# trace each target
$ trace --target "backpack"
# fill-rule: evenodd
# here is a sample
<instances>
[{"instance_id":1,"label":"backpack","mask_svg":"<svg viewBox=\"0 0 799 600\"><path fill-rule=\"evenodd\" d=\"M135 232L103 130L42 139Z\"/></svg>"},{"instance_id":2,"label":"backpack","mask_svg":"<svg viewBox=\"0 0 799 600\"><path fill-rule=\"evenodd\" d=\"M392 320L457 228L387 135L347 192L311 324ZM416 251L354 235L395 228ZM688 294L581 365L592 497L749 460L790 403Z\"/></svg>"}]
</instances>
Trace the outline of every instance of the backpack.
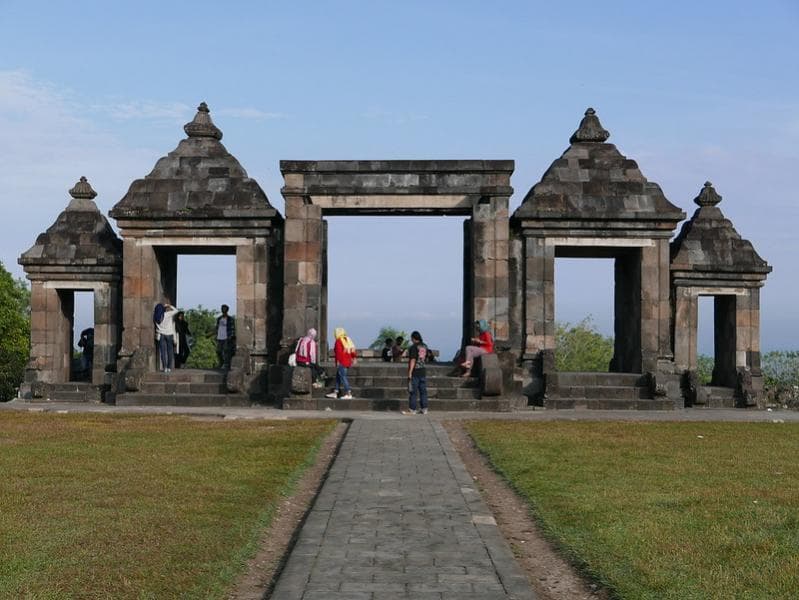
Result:
<instances>
[{"instance_id":1,"label":"backpack","mask_svg":"<svg viewBox=\"0 0 799 600\"><path fill-rule=\"evenodd\" d=\"M165 308L163 304L158 303L155 307L153 314L153 321L156 325L161 323L163 320L165 312Z\"/></svg>"}]
</instances>

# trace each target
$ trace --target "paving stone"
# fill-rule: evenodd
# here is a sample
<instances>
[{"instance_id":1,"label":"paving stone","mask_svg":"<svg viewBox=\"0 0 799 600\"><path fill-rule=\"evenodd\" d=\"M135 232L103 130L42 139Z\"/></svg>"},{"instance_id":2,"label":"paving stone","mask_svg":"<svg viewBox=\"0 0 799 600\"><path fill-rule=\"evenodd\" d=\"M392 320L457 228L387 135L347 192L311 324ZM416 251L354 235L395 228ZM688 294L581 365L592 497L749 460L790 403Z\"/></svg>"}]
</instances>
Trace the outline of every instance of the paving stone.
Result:
<instances>
[{"instance_id":1,"label":"paving stone","mask_svg":"<svg viewBox=\"0 0 799 600\"><path fill-rule=\"evenodd\" d=\"M421 419L354 420L321 492L320 500L312 509L275 588L273 598L326 598L414 599L473 598L534 599L533 592L478 494L474 493L471 480L439 422Z\"/></svg>"}]
</instances>

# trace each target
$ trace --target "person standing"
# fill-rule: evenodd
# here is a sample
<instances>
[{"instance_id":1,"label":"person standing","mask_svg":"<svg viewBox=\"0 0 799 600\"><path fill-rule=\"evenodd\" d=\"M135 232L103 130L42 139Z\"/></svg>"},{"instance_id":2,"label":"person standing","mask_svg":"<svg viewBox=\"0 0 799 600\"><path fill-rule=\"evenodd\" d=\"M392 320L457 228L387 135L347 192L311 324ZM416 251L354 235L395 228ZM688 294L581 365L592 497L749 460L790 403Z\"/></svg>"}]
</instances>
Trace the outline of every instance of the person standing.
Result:
<instances>
[{"instance_id":1,"label":"person standing","mask_svg":"<svg viewBox=\"0 0 799 600\"><path fill-rule=\"evenodd\" d=\"M169 298L164 298L161 311L157 305L154 314L154 320L161 363L161 370L165 373L171 373L174 363L174 339L175 333L174 318L178 311L170 302Z\"/></svg>"},{"instance_id":2,"label":"person standing","mask_svg":"<svg viewBox=\"0 0 799 600\"><path fill-rule=\"evenodd\" d=\"M174 324L175 326L176 350L175 355L175 368L182 368L186 363L190 353L189 338L192 335L187 322L183 311L179 311L175 316Z\"/></svg>"},{"instance_id":3,"label":"person standing","mask_svg":"<svg viewBox=\"0 0 799 600\"><path fill-rule=\"evenodd\" d=\"M334 352L336 364L336 376L335 389L330 393L326 394L326 397L335 399L336 398L349 399L353 398L347 376L348 369L354 364L356 355L355 345L346 333L343 328L336 328L334 334L336 339L334 348Z\"/></svg>"},{"instance_id":4,"label":"person standing","mask_svg":"<svg viewBox=\"0 0 799 600\"><path fill-rule=\"evenodd\" d=\"M402 413L405 414L428 414L428 400L426 382L426 370L425 365L429 351L427 347L424 343L421 334L417 331L413 331L411 335L411 346L408 351L409 410ZM419 398L419 408L417 413L417 394Z\"/></svg>"},{"instance_id":5,"label":"person standing","mask_svg":"<svg viewBox=\"0 0 799 600\"><path fill-rule=\"evenodd\" d=\"M229 369L236 336L235 329L235 318L229 315L229 306L225 304L221 305L222 314L218 317L216 322L217 332L216 338L217 342L217 355L220 368Z\"/></svg>"},{"instance_id":6,"label":"person standing","mask_svg":"<svg viewBox=\"0 0 799 600\"><path fill-rule=\"evenodd\" d=\"M384 341L384 346L381 353L381 357L383 362L393 362L393 346L394 340L391 338L386 338Z\"/></svg>"}]
</instances>

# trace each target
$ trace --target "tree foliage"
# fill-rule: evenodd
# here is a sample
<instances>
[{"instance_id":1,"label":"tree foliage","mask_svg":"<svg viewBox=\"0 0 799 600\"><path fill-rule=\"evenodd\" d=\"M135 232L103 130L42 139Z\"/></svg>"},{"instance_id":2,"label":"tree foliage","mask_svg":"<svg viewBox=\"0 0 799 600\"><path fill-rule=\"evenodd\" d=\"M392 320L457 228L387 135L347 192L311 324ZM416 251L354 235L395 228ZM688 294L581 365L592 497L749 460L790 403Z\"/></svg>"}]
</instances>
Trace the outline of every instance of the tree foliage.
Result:
<instances>
[{"instance_id":1,"label":"tree foliage","mask_svg":"<svg viewBox=\"0 0 799 600\"><path fill-rule=\"evenodd\" d=\"M199 305L198 307L185 310L185 317L194 340L191 352L186 363L186 368L209 369L217 367L216 342L216 320L218 315L212 310Z\"/></svg>"},{"instance_id":2,"label":"tree foliage","mask_svg":"<svg viewBox=\"0 0 799 600\"><path fill-rule=\"evenodd\" d=\"M0 261L0 401L6 401L14 398L23 379L25 367L29 357L30 335L30 292L24 280L14 279Z\"/></svg>"},{"instance_id":3,"label":"tree foliage","mask_svg":"<svg viewBox=\"0 0 799 600\"><path fill-rule=\"evenodd\" d=\"M712 378L715 361L712 356L702 354L697 357L697 372L700 385L710 385Z\"/></svg>"},{"instance_id":4,"label":"tree foliage","mask_svg":"<svg viewBox=\"0 0 799 600\"><path fill-rule=\"evenodd\" d=\"M599 333L590 316L573 325L569 323L556 323L556 370L563 372L607 372L614 353L614 341L612 337L605 336Z\"/></svg>"},{"instance_id":5,"label":"tree foliage","mask_svg":"<svg viewBox=\"0 0 799 600\"><path fill-rule=\"evenodd\" d=\"M393 340L400 336L404 339L402 346L403 350L407 348L409 343L409 336L407 332L398 329L389 325L387 325L382 327L374 341L369 345L369 349L379 351L384 347L386 339L390 338Z\"/></svg>"}]
</instances>

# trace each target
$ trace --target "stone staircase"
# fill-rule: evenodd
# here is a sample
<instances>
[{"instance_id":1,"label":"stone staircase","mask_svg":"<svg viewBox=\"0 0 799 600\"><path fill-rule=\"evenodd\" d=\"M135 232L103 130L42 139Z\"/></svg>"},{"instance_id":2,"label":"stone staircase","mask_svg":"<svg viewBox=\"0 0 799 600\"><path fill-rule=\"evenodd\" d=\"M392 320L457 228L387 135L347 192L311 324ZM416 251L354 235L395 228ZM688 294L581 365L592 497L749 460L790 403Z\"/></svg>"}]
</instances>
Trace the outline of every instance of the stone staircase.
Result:
<instances>
[{"instance_id":1,"label":"stone staircase","mask_svg":"<svg viewBox=\"0 0 799 600\"><path fill-rule=\"evenodd\" d=\"M572 409L576 408L606 410L675 410L674 401L666 398L653 398L647 377L640 374L618 373L585 373L570 372L549 374L547 381L547 394L543 405L550 409Z\"/></svg>"},{"instance_id":2,"label":"stone staircase","mask_svg":"<svg viewBox=\"0 0 799 600\"><path fill-rule=\"evenodd\" d=\"M167 374L160 372L150 372L145 374L139 391L122 393L116 396L116 405L125 406L194 406L201 407L224 406L249 406L253 403L246 394L228 394L225 383L223 370L179 369Z\"/></svg>"},{"instance_id":3,"label":"stone staircase","mask_svg":"<svg viewBox=\"0 0 799 600\"><path fill-rule=\"evenodd\" d=\"M739 406L739 402L735 388L715 386L700 386L697 391L696 399L693 405L696 408L735 408Z\"/></svg>"},{"instance_id":4,"label":"stone staircase","mask_svg":"<svg viewBox=\"0 0 799 600\"><path fill-rule=\"evenodd\" d=\"M289 398L284 400L282 407L288 409L323 410L329 408L333 410L358 410L369 411L402 410L408 408L408 394L407 363L362 362L349 369L348 376L354 399L331 399L324 396L333 389L335 378L335 368L333 364L323 365L328 375L326 387L314 390L310 398ZM478 378L453 376L454 365L450 363L428 364L426 376L430 411L508 411L513 408L511 399L498 397L481 398Z\"/></svg>"}]
</instances>

